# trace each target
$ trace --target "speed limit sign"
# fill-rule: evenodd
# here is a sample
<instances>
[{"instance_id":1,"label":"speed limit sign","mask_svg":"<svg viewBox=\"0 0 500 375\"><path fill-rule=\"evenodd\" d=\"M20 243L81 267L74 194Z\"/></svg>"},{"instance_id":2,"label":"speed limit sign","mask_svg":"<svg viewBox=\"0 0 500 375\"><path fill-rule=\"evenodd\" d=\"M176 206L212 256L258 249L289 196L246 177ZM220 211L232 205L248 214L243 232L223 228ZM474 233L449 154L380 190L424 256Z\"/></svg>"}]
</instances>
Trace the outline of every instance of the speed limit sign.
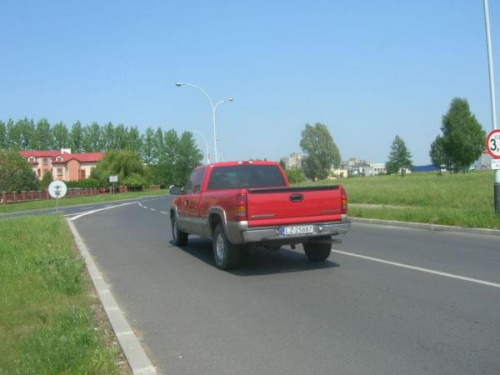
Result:
<instances>
[{"instance_id":1,"label":"speed limit sign","mask_svg":"<svg viewBox=\"0 0 500 375\"><path fill-rule=\"evenodd\" d=\"M488 152L492 157L496 159L500 159L500 131L499 129L495 129L489 133L487 138L486 141L486 148Z\"/></svg>"}]
</instances>

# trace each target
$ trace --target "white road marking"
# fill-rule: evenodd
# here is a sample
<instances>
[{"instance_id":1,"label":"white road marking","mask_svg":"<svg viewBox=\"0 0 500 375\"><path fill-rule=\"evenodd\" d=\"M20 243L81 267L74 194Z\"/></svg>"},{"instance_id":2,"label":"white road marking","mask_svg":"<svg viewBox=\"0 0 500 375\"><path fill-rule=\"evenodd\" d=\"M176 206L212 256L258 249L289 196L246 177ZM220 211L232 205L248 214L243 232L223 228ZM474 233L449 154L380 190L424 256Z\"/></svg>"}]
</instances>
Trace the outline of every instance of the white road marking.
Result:
<instances>
[{"instance_id":1,"label":"white road marking","mask_svg":"<svg viewBox=\"0 0 500 375\"><path fill-rule=\"evenodd\" d=\"M161 211L160 210L161 214L168 215L168 213L164 211Z\"/></svg>"},{"instance_id":2,"label":"white road marking","mask_svg":"<svg viewBox=\"0 0 500 375\"><path fill-rule=\"evenodd\" d=\"M156 209L152 208L149 209L152 211L156 211Z\"/></svg>"},{"instance_id":3,"label":"white road marking","mask_svg":"<svg viewBox=\"0 0 500 375\"><path fill-rule=\"evenodd\" d=\"M103 208L101 209L92 210L81 214L70 219L71 220L73 221L78 219L84 216L86 216L94 213L119 207L134 204L136 204L136 202L129 202L127 203L121 204Z\"/></svg>"},{"instance_id":4,"label":"white road marking","mask_svg":"<svg viewBox=\"0 0 500 375\"><path fill-rule=\"evenodd\" d=\"M433 270L419 267L412 266L404 264L367 256L345 252L343 251L332 249L332 253L333 252L344 255L358 258L372 261L408 269L427 273L459 280L466 281L483 285L491 286L496 288L500 288L500 284L481 280L438 271Z\"/></svg>"}]
</instances>

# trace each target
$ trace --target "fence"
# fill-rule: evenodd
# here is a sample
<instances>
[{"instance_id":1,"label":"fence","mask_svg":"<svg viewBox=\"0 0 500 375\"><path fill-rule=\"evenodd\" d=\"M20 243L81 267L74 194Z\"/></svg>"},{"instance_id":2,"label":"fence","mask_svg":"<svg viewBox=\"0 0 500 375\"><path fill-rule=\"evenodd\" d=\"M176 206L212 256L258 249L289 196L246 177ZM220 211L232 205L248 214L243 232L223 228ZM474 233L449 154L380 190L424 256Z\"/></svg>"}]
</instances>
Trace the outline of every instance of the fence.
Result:
<instances>
[{"instance_id":1,"label":"fence","mask_svg":"<svg viewBox=\"0 0 500 375\"><path fill-rule=\"evenodd\" d=\"M1 194L1 201L0 203L5 204L26 202L30 201L45 200L52 199L46 190L43 191L39 191L19 192L20 193L12 192L11 193L3 192ZM99 192L99 190L94 188L84 189L72 188L68 189L65 197L90 196L97 195Z\"/></svg>"}]
</instances>

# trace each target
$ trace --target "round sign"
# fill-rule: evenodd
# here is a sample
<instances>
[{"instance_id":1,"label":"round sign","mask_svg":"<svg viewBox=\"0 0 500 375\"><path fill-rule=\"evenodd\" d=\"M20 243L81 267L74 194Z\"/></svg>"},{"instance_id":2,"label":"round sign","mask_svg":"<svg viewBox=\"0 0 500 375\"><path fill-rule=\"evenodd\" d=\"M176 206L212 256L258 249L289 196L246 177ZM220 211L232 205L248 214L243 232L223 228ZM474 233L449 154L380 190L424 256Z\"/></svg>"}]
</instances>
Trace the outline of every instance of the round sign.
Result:
<instances>
[{"instance_id":1,"label":"round sign","mask_svg":"<svg viewBox=\"0 0 500 375\"><path fill-rule=\"evenodd\" d=\"M48 189L49 194L52 198L57 199L61 198L65 196L67 191L67 187L65 183L62 181L54 181L49 184Z\"/></svg>"},{"instance_id":2,"label":"round sign","mask_svg":"<svg viewBox=\"0 0 500 375\"><path fill-rule=\"evenodd\" d=\"M492 157L496 159L500 159L500 131L499 129L495 129L488 134L486 141L486 147L487 151Z\"/></svg>"}]
</instances>

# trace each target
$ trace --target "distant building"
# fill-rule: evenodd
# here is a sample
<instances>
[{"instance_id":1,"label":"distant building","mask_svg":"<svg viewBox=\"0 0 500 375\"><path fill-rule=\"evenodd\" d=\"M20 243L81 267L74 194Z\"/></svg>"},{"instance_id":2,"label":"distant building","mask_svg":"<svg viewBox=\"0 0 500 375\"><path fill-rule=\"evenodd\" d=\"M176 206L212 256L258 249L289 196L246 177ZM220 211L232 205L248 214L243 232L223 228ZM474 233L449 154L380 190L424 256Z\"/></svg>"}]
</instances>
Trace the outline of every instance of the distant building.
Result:
<instances>
[{"instance_id":1,"label":"distant building","mask_svg":"<svg viewBox=\"0 0 500 375\"><path fill-rule=\"evenodd\" d=\"M286 169L298 169L302 168L302 161L304 160L305 156L304 154L300 153L291 153L290 156L282 158L281 160L284 164Z\"/></svg>"},{"instance_id":2,"label":"distant building","mask_svg":"<svg viewBox=\"0 0 500 375\"><path fill-rule=\"evenodd\" d=\"M70 149L62 149L59 151L20 151L21 155L28 160L31 165L33 170L38 178L42 179L45 172L49 171L52 175L53 180L70 181L75 181L85 179L89 177L92 169L96 166L98 162L104 158L105 153L101 152L89 153L82 153L72 154Z\"/></svg>"},{"instance_id":3,"label":"distant building","mask_svg":"<svg viewBox=\"0 0 500 375\"><path fill-rule=\"evenodd\" d=\"M343 178L347 178L348 176L348 171L344 169L332 169L330 172L329 179Z\"/></svg>"},{"instance_id":4,"label":"distant building","mask_svg":"<svg viewBox=\"0 0 500 375\"><path fill-rule=\"evenodd\" d=\"M422 172L426 172L439 171L439 168L434 165L430 164L431 165L415 166L412 168L413 172L417 173ZM445 168L444 170L446 170Z\"/></svg>"},{"instance_id":5,"label":"distant building","mask_svg":"<svg viewBox=\"0 0 500 375\"><path fill-rule=\"evenodd\" d=\"M347 171L348 175L353 176L361 175L362 176L373 176L381 174L386 174L386 168L385 163L371 163L370 161L361 159L357 157L355 158L351 158L346 161L342 162L342 169Z\"/></svg>"},{"instance_id":6,"label":"distant building","mask_svg":"<svg viewBox=\"0 0 500 375\"><path fill-rule=\"evenodd\" d=\"M487 153L483 153L479 159L474 163L473 168L476 170L490 170L491 168L491 163L492 159L493 159L491 155Z\"/></svg>"},{"instance_id":7,"label":"distant building","mask_svg":"<svg viewBox=\"0 0 500 375\"><path fill-rule=\"evenodd\" d=\"M373 176L382 174L386 174L387 172L385 163L372 163L367 167L365 169L365 176Z\"/></svg>"}]
</instances>

